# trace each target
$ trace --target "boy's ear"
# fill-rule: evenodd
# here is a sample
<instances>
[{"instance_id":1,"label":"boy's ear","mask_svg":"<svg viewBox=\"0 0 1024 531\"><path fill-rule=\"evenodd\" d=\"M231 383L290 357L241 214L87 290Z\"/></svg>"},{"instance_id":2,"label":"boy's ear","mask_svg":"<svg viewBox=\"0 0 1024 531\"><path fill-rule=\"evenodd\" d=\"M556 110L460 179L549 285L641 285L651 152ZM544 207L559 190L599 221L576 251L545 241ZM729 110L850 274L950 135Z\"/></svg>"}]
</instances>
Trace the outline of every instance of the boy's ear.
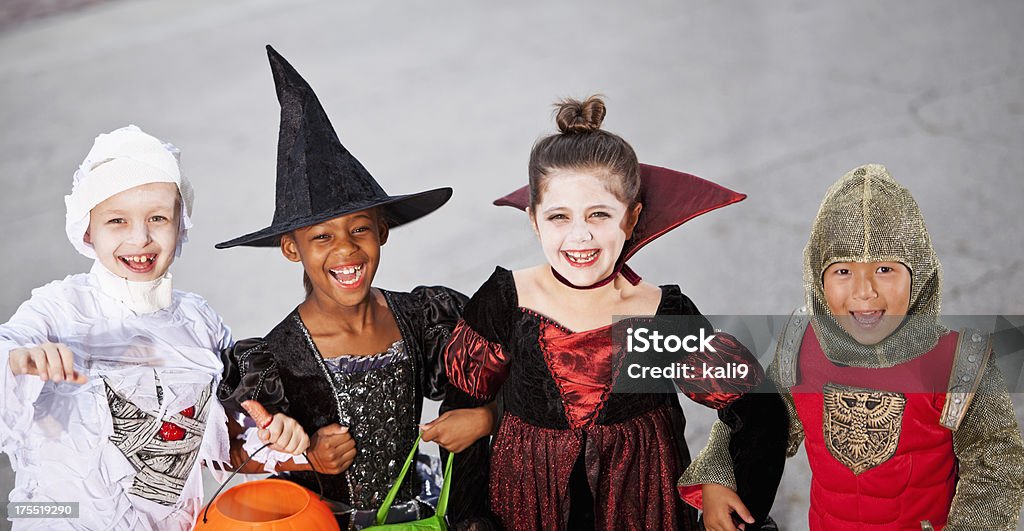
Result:
<instances>
[{"instance_id":1,"label":"boy's ear","mask_svg":"<svg viewBox=\"0 0 1024 531\"><path fill-rule=\"evenodd\" d=\"M83 242L84 242L91 245L92 244L91 240L91 236L88 227L87 229L83 236Z\"/></svg>"},{"instance_id":2,"label":"boy's ear","mask_svg":"<svg viewBox=\"0 0 1024 531\"><path fill-rule=\"evenodd\" d=\"M301 262L301 257L298 251L296 242L292 233L288 233L281 236L280 243L280 248L284 257L290 261L295 262Z\"/></svg>"}]
</instances>

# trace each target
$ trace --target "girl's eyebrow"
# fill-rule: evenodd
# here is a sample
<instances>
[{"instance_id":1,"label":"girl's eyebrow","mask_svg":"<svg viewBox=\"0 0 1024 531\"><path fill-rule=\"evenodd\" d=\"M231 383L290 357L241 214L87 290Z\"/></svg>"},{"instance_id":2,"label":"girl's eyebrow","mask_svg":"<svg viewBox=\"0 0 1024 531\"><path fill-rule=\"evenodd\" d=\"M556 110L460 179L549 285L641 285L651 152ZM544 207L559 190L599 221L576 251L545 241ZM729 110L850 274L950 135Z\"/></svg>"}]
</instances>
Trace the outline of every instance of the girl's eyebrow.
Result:
<instances>
[{"instance_id":1,"label":"girl's eyebrow","mask_svg":"<svg viewBox=\"0 0 1024 531\"><path fill-rule=\"evenodd\" d=\"M615 210L615 206L604 204L598 204L594 205L589 205L582 210L593 210L597 209L606 210ZM553 211L559 210L563 210L570 209L566 206L561 205L557 205L546 209L541 213L546 214Z\"/></svg>"}]
</instances>

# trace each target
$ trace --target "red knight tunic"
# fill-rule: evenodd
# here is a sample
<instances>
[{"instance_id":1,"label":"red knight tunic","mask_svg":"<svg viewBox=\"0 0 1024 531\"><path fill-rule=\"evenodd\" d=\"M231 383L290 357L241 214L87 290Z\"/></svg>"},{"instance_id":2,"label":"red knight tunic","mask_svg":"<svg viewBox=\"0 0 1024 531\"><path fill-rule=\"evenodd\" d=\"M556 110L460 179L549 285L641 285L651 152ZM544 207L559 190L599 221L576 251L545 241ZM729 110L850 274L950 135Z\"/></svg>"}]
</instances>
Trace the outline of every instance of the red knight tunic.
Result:
<instances>
[{"instance_id":1,"label":"red knight tunic","mask_svg":"<svg viewBox=\"0 0 1024 531\"><path fill-rule=\"evenodd\" d=\"M958 337L956 332L946 333L932 350L910 361L888 368L863 368L836 365L824 355L812 327L808 325L798 357L799 384L791 388L795 405L806 434L806 448L812 472L809 523L811 530L868 530L921 529L921 521L928 520L938 530L946 524L957 481L957 467L951 431L941 426L940 421Z\"/></svg>"}]
</instances>

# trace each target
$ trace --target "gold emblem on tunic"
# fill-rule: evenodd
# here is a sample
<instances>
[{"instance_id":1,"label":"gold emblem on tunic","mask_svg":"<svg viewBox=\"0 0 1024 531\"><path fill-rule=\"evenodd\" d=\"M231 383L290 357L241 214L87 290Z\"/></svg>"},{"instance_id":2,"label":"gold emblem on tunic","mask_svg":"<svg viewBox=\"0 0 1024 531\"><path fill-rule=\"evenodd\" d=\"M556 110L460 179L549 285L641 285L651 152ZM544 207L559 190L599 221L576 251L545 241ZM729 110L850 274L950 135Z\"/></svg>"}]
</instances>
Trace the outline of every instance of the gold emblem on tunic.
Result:
<instances>
[{"instance_id":1,"label":"gold emblem on tunic","mask_svg":"<svg viewBox=\"0 0 1024 531\"><path fill-rule=\"evenodd\" d=\"M895 453L900 438L902 417L907 400L901 393L885 392L829 383L823 387L824 413L823 429L826 445L832 455L857 475L890 459Z\"/></svg>"}]
</instances>

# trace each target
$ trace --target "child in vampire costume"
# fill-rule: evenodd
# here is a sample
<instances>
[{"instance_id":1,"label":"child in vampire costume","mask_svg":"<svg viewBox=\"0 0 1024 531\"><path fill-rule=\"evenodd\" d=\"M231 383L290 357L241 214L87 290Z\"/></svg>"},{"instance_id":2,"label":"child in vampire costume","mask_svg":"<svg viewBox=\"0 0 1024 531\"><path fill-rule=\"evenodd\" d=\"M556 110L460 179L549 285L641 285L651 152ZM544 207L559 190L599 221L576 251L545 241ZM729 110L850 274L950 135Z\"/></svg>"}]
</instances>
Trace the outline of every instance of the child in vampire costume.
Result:
<instances>
[{"instance_id":1,"label":"child in vampire costume","mask_svg":"<svg viewBox=\"0 0 1024 531\"><path fill-rule=\"evenodd\" d=\"M600 292L624 299L636 295L657 304L657 316L688 316L709 328L692 301L675 285L657 287L644 283L625 263L643 246L698 215L742 200L744 196L697 177L667 169L639 164L631 147L618 136L600 129L605 104L594 96L583 102L567 100L558 104L559 133L539 140L531 154L530 185L494 202L528 211L549 262L516 273L499 267L472 297L446 351L446 364L453 389L448 400L480 404L500 397L505 411L490 456L489 492L491 509L506 529L698 529L697 513L680 501L674 481L689 462L682 410L675 392L615 393L616 382L624 376L622 351L613 344L611 325L575 330L525 302L522 286L534 285L533 294L555 293L550 307L567 316L566 301ZM764 373L747 350L723 333L716 333L716 353L696 353L685 359L698 365L746 364L752 368L750 378L679 382L682 390L690 399L725 412L745 401L736 399L756 386ZM758 460L752 450L736 460L740 469L749 464L766 469L766 484L778 484L782 460ZM555 233L575 222L581 234L559 243L546 234ZM623 313L621 306L595 308L593 324ZM762 395L775 400L775 410L783 410L777 396ZM556 205L546 212L544 200ZM574 195L582 186L586 191L583 196ZM763 490L774 497L774 486Z\"/></svg>"},{"instance_id":2,"label":"child in vampire costume","mask_svg":"<svg viewBox=\"0 0 1024 531\"><path fill-rule=\"evenodd\" d=\"M278 247L289 260L303 263L307 299L264 337L242 341L225 353L226 375L218 395L233 412L247 400L256 400L272 413L282 413L297 420L311 437L310 459L315 461L317 434L335 427L332 437L351 437L355 454L330 474L320 473L319 483L306 460L266 453L253 456L282 477L319 492L335 503L342 528L370 525L418 435L423 399L443 399L447 380L439 356L464 307L465 296L446 287L419 287L406 294L371 287L387 231L423 216L442 206L452 194L449 187L409 195L389 196L358 161L341 144L313 90L285 59L267 46L281 110L275 216L270 227L217 245L218 249L237 246ZM449 516L458 523L484 510L483 494L468 491L459 474L468 463L483 456L477 449L457 455ZM420 519L430 515L413 474L408 476L389 514L388 522ZM347 331L342 326L349 315L361 323L378 323L342 345L331 341ZM352 344L369 339L379 350L366 354ZM249 435L245 450L250 455L260 446ZM469 442L491 432L492 419ZM432 425L427 431L443 429Z\"/></svg>"},{"instance_id":3,"label":"child in vampire costume","mask_svg":"<svg viewBox=\"0 0 1024 531\"><path fill-rule=\"evenodd\" d=\"M789 415L789 456L804 442L812 472L809 521L811 530L914 529L1015 530L1024 495L1024 446L1006 388L992 358L990 336L968 329L949 331L940 320L942 272L918 206L908 190L893 180L882 165L866 165L851 171L829 189L814 222L804 256L805 305L794 314L780 339L769 373L783 391ZM712 482L726 484L731 480L721 474L728 437L726 430L714 430L712 440L681 481L682 486ZM862 288L851 292L861 304L840 312L832 275L852 275L851 271L863 271ZM903 292L881 278L910 272ZM887 335L866 341L861 338L880 326L892 326ZM891 325L886 325L884 308L896 308Z\"/></svg>"}]
</instances>

